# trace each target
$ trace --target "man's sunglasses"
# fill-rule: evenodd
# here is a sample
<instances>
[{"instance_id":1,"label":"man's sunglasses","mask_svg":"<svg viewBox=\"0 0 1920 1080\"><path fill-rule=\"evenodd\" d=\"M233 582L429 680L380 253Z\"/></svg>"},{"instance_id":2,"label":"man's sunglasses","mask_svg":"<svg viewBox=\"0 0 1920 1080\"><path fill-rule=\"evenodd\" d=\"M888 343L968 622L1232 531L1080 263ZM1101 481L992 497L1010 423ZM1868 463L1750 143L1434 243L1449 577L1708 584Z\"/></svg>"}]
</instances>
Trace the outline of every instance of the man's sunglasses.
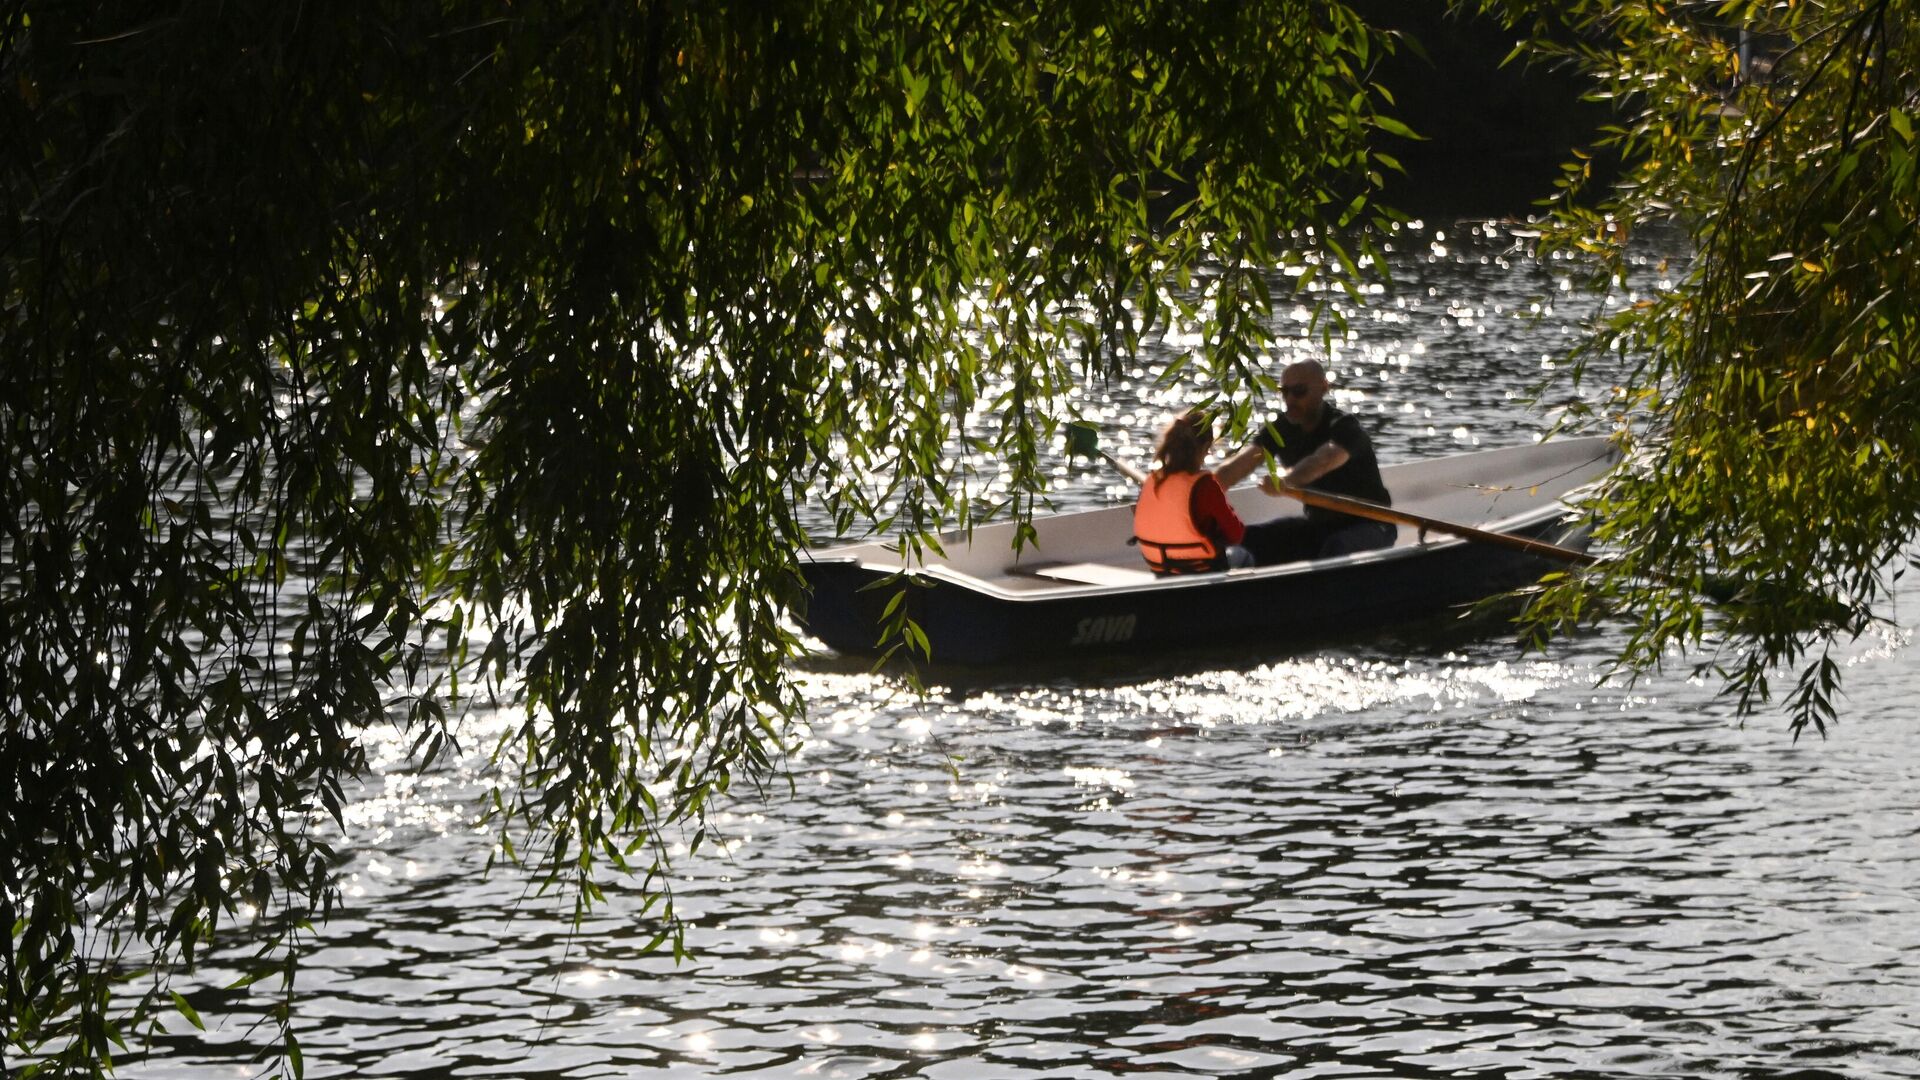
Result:
<instances>
[{"instance_id":1,"label":"man's sunglasses","mask_svg":"<svg viewBox=\"0 0 1920 1080\"><path fill-rule=\"evenodd\" d=\"M1283 394L1289 398L1303 398L1309 395L1313 388L1307 384L1291 384L1281 386Z\"/></svg>"}]
</instances>

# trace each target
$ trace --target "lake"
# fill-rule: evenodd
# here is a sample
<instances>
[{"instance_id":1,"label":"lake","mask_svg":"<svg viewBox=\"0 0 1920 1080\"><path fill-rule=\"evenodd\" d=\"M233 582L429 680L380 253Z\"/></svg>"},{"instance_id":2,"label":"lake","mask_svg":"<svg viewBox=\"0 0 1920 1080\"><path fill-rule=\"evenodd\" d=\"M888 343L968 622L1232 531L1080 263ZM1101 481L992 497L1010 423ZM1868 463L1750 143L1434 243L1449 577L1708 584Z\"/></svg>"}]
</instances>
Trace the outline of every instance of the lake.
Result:
<instances>
[{"instance_id":1,"label":"lake","mask_svg":"<svg viewBox=\"0 0 1920 1080\"><path fill-rule=\"evenodd\" d=\"M1791 739L1778 712L1742 723L1686 663L1631 688L1599 682L1623 632L1607 624L1531 655L1497 624L1432 623L1383 639L1291 654L1253 648L1016 676L933 677L927 693L830 655L801 663L811 727L785 781L727 803L714 819L720 844L681 860L675 902L694 919L686 962L648 953L636 895L618 890L576 927L569 897L540 896L516 873L482 874L490 841L470 826L485 763L469 759L424 775L404 767L405 740L374 743L379 766L348 809L344 903L304 955L296 1006L308 1077L937 1077L1417 1076L1920 1077L1920 687L1911 644L1920 592L1904 585L1890 625L1847 647L1844 718L1828 739ZM1563 269L1519 255L1510 232L1470 225L1410 230L1395 242L1395 291L1368 298L1333 357L1338 402L1366 419L1388 461L1531 441L1554 417L1526 400L1574 331ZM238 941L217 947L192 982L208 1035L173 1022L151 1056L121 1062L124 1077L251 1076L271 986L223 992L249 951ZM1157 390L1124 381L1086 386L1082 404L1138 453L1162 415L1200 388ZM1094 465L1059 463L1059 507L1101 506L1126 490ZM466 745L486 747L505 718L478 716ZM1643 288L1665 272L1649 254Z\"/></svg>"}]
</instances>

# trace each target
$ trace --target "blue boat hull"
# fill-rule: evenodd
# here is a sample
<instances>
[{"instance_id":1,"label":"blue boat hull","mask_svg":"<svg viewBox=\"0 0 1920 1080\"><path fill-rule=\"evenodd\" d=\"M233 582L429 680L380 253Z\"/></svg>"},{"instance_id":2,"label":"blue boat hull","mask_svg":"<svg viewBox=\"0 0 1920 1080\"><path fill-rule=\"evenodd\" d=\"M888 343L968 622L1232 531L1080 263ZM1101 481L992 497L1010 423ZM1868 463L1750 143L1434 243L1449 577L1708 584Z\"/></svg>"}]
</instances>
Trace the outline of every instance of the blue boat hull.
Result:
<instances>
[{"instance_id":1,"label":"blue boat hull","mask_svg":"<svg viewBox=\"0 0 1920 1080\"><path fill-rule=\"evenodd\" d=\"M873 655L881 650L885 610L899 588L906 588L905 610L927 635L934 663L981 665L1142 649L1161 650L1260 640L1304 644L1344 638L1435 616L1528 585L1562 564L1498 547L1459 541L1382 551L1377 558L1331 560L1279 575L1205 574L1182 579L1178 588L1146 587L1130 590L1090 590L1086 594L1009 599L928 577L886 583L887 573L851 559L802 562L802 571L812 592L802 620L807 631L838 652ZM1578 547L1585 543L1562 519L1515 533Z\"/></svg>"}]
</instances>

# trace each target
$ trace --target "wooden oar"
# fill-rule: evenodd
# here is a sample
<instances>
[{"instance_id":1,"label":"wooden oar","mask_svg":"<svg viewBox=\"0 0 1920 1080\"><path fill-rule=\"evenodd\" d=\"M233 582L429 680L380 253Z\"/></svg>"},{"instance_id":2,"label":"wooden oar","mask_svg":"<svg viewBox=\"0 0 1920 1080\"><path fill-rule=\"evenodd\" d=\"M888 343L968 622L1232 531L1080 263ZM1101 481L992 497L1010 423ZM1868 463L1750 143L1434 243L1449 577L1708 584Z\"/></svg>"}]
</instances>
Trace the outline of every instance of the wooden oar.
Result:
<instances>
[{"instance_id":1,"label":"wooden oar","mask_svg":"<svg viewBox=\"0 0 1920 1080\"><path fill-rule=\"evenodd\" d=\"M1490 531L1459 523L1398 509L1371 501L1319 491L1311 488L1280 485L1282 495L1312 506L1392 524L1412 526L1427 531L1441 533L1579 565L1592 565L1600 561L1598 557L1583 551L1521 536Z\"/></svg>"},{"instance_id":2,"label":"wooden oar","mask_svg":"<svg viewBox=\"0 0 1920 1080\"><path fill-rule=\"evenodd\" d=\"M1404 525L1522 552L1581 566L1592 566L1605 560L1587 552L1521 536L1495 532L1364 500L1306 488L1281 485L1283 495L1310 505L1391 524ZM1099 455L1136 483L1144 482L1148 474L1098 446L1098 428L1090 422L1080 421L1068 425L1068 448L1070 454ZM1746 594L1738 582L1710 574L1697 582L1682 582L1656 574L1648 574L1652 579L1695 590L1721 604L1739 602ZM1817 617L1834 625L1846 625L1852 614L1845 606L1829 599L1829 611Z\"/></svg>"},{"instance_id":3,"label":"wooden oar","mask_svg":"<svg viewBox=\"0 0 1920 1080\"><path fill-rule=\"evenodd\" d=\"M1144 483L1148 477L1147 473L1132 465L1119 459L1103 448L1096 451L1120 472L1136 483Z\"/></svg>"}]
</instances>

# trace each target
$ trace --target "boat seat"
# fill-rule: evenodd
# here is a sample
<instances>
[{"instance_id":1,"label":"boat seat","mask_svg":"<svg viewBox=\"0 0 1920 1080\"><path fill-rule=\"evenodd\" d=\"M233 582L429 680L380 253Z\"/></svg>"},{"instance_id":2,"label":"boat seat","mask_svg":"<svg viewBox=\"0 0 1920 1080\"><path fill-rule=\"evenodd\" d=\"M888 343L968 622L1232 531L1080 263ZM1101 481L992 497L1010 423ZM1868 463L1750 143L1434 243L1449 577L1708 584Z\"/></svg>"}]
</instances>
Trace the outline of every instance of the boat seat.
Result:
<instances>
[{"instance_id":1,"label":"boat seat","mask_svg":"<svg viewBox=\"0 0 1920 1080\"><path fill-rule=\"evenodd\" d=\"M1133 585L1155 581L1155 575L1147 569L1122 567L1109 564L1089 562L1020 563L1009 567L1005 571L1008 575L1045 578L1067 583L1108 586Z\"/></svg>"}]
</instances>

